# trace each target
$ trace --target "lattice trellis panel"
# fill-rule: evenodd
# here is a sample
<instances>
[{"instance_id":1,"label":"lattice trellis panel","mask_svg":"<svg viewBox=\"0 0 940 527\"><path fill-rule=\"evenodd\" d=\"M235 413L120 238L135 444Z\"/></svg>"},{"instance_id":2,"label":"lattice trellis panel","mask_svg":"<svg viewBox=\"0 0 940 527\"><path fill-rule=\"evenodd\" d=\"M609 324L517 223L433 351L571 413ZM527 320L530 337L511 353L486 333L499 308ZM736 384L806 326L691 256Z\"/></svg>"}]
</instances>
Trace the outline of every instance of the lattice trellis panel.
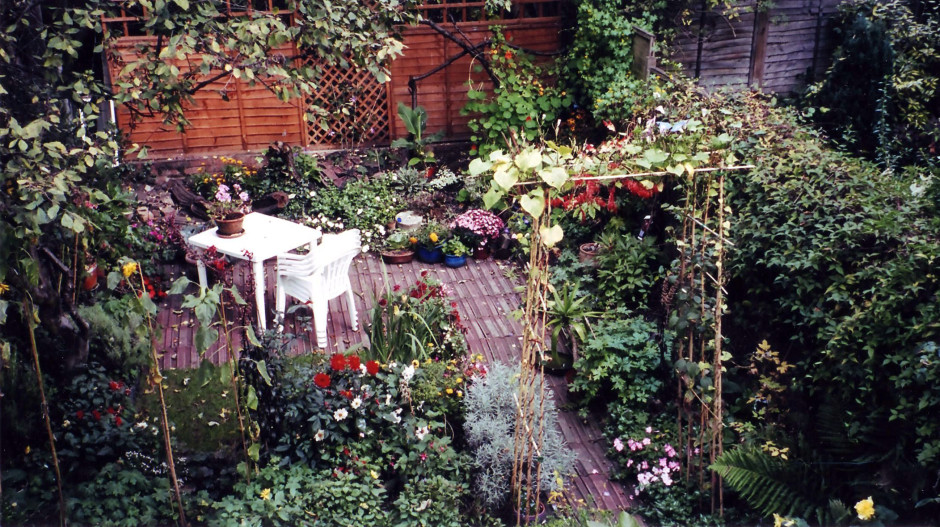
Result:
<instances>
[{"instance_id":1,"label":"lattice trellis panel","mask_svg":"<svg viewBox=\"0 0 940 527\"><path fill-rule=\"evenodd\" d=\"M305 124L305 136L308 146L347 148L363 145L370 145L387 142L389 138L389 113L386 85L379 83L369 71L320 65L322 73L320 81L321 89L305 99L309 119ZM318 65L311 61L307 64L315 69ZM316 108L322 109L326 114L317 113Z\"/></svg>"}]
</instances>

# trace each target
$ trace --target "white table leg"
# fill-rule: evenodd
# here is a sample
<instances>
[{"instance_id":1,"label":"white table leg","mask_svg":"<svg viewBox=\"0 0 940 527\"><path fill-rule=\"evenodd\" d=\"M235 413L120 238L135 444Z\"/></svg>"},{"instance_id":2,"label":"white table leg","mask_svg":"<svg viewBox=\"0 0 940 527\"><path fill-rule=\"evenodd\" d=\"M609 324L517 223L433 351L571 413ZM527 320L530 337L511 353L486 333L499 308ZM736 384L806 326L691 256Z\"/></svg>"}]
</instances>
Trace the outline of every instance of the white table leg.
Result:
<instances>
[{"instance_id":1,"label":"white table leg","mask_svg":"<svg viewBox=\"0 0 940 527\"><path fill-rule=\"evenodd\" d=\"M202 290L207 289L207 279L206 268L205 264L201 258L197 258L197 269L199 284Z\"/></svg>"},{"instance_id":2,"label":"white table leg","mask_svg":"<svg viewBox=\"0 0 940 527\"><path fill-rule=\"evenodd\" d=\"M252 266L255 291L255 297L258 315L258 326L263 333L266 329L265 296L265 289L266 285L264 273L264 261L252 261Z\"/></svg>"}]
</instances>

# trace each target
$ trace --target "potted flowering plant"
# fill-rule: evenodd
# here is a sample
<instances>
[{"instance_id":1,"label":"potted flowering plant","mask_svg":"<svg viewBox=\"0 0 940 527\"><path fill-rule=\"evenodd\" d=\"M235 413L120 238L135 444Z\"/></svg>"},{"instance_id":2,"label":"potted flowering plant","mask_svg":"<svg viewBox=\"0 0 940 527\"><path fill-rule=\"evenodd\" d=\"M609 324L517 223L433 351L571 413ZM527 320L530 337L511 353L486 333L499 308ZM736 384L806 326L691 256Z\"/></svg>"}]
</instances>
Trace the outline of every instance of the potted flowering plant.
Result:
<instances>
[{"instance_id":1,"label":"potted flowering plant","mask_svg":"<svg viewBox=\"0 0 940 527\"><path fill-rule=\"evenodd\" d=\"M471 209L460 215L452 222L451 227L454 231L459 236L473 248L475 258L484 259L489 256L489 248L500 235L505 226L504 221L490 211L479 209Z\"/></svg>"},{"instance_id":2,"label":"potted flowering plant","mask_svg":"<svg viewBox=\"0 0 940 527\"><path fill-rule=\"evenodd\" d=\"M460 267L466 264L466 256L469 250L465 244L457 237L452 237L445 242L442 247L444 254L444 263L449 267L455 268Z\"/></svg>"},{"instance_id":3,"label":"potted flowering plant","mask_svg":"<svg viewBox=\"0 0 940 527\"><path fill-rule=\"evenodd\" d=\"M413 259L414 253L413 247L417 244L417 239L407 232L396 230L391 233L386 239L381 253L383 261L390 264L401 264L410 262Z\"/></svg>"},{"instance_id":4,"label":"potted flowering plant","mask_svg":"<svg viewBox=\"0 0 940 527\"><path fill-rule=\"evenodd\" d=\"M245 215L250 209L250 199L247 191L243 190L238 182L231 187L224 183L219 186L214 198L207 206L207 210L218 226L218 234L224 236L236 236L243 233L242 223Z\"/></svg>"},{"instance_id":5,"label":"potted flowering plant","mask_svg":"<svg viewBox=\"0 0 940 527\"><path fill-rule=\"evenodd\" d=\"M417 244L416 255L420 261L427 263L440 263L443 259L442 243L449 235L449 230L444 226L436 222L430 221L417 232Z\"/></svg>"}]
</instances>

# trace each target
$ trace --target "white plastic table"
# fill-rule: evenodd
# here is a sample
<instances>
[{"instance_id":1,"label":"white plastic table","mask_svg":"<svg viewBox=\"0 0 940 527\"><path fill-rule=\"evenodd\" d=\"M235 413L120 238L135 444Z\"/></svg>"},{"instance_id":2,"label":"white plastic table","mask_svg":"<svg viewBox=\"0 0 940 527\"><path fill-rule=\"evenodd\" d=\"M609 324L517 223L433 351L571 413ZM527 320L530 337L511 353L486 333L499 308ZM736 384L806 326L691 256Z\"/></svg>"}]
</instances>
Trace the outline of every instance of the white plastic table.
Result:
<instances>
[{"instance_id":1,"label":"white plastic table","mask_svg":"<svg viewBox=\"0 0 940 527\"><path fill-rule=\"evenodd\" d=\"M312 251L321 237L321 231L286 220L258 213L250 213L244 217L244 235L232 238L221 237L216 234L217 228L212 228L190 237L187 241L190 245L202 249L213 247L219 253L251 262L255 287L255 298L258 315L258 325L262 332L266 329L264 261L307 245ZM200 287L207 287L205 263L199 258L197 262Z\"/></svg>"}]
</instances>

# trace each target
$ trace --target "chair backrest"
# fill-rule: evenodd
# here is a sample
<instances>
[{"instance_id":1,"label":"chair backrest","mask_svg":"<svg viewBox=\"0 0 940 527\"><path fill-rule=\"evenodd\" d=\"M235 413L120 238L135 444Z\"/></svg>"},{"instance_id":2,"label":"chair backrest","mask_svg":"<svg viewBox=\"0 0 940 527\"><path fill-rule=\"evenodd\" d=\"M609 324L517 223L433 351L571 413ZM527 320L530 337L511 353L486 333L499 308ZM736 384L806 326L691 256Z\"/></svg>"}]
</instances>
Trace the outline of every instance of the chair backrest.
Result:
<instances>
[{"instance_id":1,"label":"chair backrest","mask_svg":"<svg viewBox=\"0 0 940 527\"><path fill-rule=\"evenodd\" d=\"M306 255L282 255L278 257L278 274L283 275L307 277L317 281L318 294L332 298L344 292L349 286L348 270L353 258L361 252L361 241L359 229L353 229L334 235L324 235L320 244L310 253Z\"/></svg>"}]
</instances>

